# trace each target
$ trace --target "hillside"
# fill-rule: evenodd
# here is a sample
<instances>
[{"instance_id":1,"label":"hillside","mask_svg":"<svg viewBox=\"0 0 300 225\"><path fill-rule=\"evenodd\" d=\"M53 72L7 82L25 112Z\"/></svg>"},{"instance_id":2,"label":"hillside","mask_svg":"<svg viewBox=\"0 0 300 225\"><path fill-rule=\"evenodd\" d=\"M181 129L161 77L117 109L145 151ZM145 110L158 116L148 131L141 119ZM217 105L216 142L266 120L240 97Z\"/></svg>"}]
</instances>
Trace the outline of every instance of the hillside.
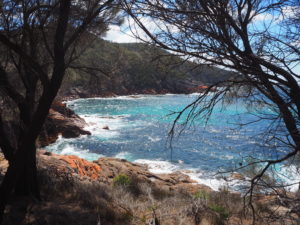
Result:
<instances>
[{"instance_id":1,"label":"hillside","mask_svg":"<svg viewBox=\"0 0 300 225\"><path fill-rule=\"evenodd\" d=\"M120 95L143 93L151 94L162 93L188 93L194 88L200 85L209 85L222 80L226 79L233 74L229 72L215 67L210 67L203 65L198 65L189 61L185 61L179 57L157 48L140 43L120 44L97 39L93 43L91 47L84 52L81 58L73 63L72 69L69 69L60 92L60 96L67 96L86 97L97 96Z\"/></svg>"}]
</instances>

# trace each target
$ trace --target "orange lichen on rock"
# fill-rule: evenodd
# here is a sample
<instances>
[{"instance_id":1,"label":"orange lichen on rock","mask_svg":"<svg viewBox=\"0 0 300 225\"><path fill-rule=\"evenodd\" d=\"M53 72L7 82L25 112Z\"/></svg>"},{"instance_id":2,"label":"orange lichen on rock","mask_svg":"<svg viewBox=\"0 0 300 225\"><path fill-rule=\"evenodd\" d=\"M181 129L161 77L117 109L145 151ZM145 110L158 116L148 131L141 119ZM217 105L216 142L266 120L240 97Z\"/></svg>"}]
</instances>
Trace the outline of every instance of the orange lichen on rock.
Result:
<instances>
[{"instance_id":1,"label":"orange lichen on rock","mask_svg":"<svg viewBox=\"0 0 300 225\"><path fill-rule=\"evenodd\" d=\"M95 163L90 162L73 155L67 155L63 156L60 156L59 159L65 162L73 169L74 169L77 174L82 177L85 176L89 177L92 179L98 179L100 174L101 169L100 166Z\"/></svg>"}]
</instances>

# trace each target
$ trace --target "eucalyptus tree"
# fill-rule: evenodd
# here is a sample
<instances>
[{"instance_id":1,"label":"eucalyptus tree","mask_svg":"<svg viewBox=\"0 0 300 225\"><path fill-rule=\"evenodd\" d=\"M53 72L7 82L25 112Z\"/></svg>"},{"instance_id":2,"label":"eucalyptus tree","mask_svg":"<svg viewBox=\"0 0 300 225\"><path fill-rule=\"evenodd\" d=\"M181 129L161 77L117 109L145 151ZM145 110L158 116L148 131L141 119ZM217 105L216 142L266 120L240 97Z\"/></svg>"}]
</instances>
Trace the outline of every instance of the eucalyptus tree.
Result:
<instances>
[{"instance_id":1,"label":"eucalyptus tree","mask_svg":"<svg viewBox=\"0 0 300 225\"><path fill-rule=\"evenodd\" d=\"M72 64L90 44L92 40L104 34L110 24L119 22L117 4L117 0L26 0L22 0L0 1L0 49L1 53L0 70L0 147L5 157L10 163L0 188L0 224L3 218L3 213L9 197L13 192L22 195L30 195L40 198L37 180L36 153L36 141L52 103L60 87L67 70Z\"/></svg>"},{"instance_id":2,"label":"eucalyptus tree","mask_svg":"<svg viewBox=\"0 0 300 225\"><path fill-rule=\"evenodd\" d=\"M167 0L153 0L147 1L135 0L123 2L125 9L134 21L131 29L140 40L154 44L177 54L183 55L202 64L215 65L239 74L223 82L212 85L191 104L178 114L175 123L188 111L188 121L201 117L207 119L218 102L225 102L229 96L236 96L255 106L258 104L263 105L265 110L256 112L257 120L271 120L273 125L268 128L265 141L270 144L276 143L277 147L272 149L278 157L255 161L263 166L251 180L251 187L249 193L251 201L254 186L262 182L263 175L275 165L297 157L300 151L300 53L300 4L298 0ZM207 94L214 88L213 97Z\"/></svg>"}]
</instances>

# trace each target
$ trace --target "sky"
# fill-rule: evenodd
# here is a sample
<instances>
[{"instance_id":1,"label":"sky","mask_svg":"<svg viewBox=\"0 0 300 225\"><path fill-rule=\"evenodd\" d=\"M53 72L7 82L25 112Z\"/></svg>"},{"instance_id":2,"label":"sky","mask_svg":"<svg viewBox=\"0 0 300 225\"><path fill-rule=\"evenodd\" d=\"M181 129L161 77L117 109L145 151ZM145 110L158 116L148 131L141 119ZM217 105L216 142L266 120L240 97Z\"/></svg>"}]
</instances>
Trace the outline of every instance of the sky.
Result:
<instances>
[{"instance_id":1,"label":"sky","mask_svg":"<svg viewBox=\"0 0 300 225\"><path fill-rule=\"evenodd\" d=\"M122 43L133 43L140 42L132 33L130 27L134 29L134 32L136 32L144 38L146 36L140 28L134 23L133 19L129 18L126 18L122 26L115 25L111 25L109 30L104 37L105 40L108 40L113 42ZM269 22L267 21L272 21L272 19L274 23L274 15L266 14L267 15L259 14L255 19L255 24L254 24L256 28L262 26ZM144 21L144 24L147 24L147 28L151 31L153 31L157 28L157 24L148 21ZM294 67L293 70L295 73L300 74L300 65ZM292 14L294 13L290 10L286 9L284 13L286 15ZM279 17L276 20L280 21L283 18Z\"/></svg>"},{"instance_id":2,"label":"sky","mask_svg":"<svg viewBox=\"0 0 300 225\"><path fill-rule=\"evenodd\" d=\"M131 43L138 42L138 41L131 33L130 29L127 27L123 25L123 26L112 25L104 38L106 40L113 41L111 42L124 43Z\"/></svg>"}]
</instances>

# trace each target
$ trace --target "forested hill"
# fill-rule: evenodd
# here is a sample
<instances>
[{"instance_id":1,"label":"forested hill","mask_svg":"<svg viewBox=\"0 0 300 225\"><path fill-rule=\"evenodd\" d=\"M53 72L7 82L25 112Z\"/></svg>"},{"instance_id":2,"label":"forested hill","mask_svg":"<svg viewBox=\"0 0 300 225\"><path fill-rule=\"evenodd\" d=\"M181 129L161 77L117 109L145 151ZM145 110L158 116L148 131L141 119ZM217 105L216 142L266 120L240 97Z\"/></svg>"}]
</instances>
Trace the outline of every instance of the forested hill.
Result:
<instances>
[{"instance_id":1,"label":"forested hill","mask_svg":"<svg viewBox=\"0 0 300 225\"><path fill-rule=\"evenodd\" d=\"M90 48L85 51L80 59L74 62L72 68L68 70L67 74L60 92L60 96L90 97L97 96L121 95L143 93L153 94L160 93L186 93L194 91L201 85L208 85L226 79L233 74L215 67L210 67L202 65L198 65L189 61L185 61L179 57L157 48L140 43L120 44L97 39Z\"/></svg>"}]
</instances>

